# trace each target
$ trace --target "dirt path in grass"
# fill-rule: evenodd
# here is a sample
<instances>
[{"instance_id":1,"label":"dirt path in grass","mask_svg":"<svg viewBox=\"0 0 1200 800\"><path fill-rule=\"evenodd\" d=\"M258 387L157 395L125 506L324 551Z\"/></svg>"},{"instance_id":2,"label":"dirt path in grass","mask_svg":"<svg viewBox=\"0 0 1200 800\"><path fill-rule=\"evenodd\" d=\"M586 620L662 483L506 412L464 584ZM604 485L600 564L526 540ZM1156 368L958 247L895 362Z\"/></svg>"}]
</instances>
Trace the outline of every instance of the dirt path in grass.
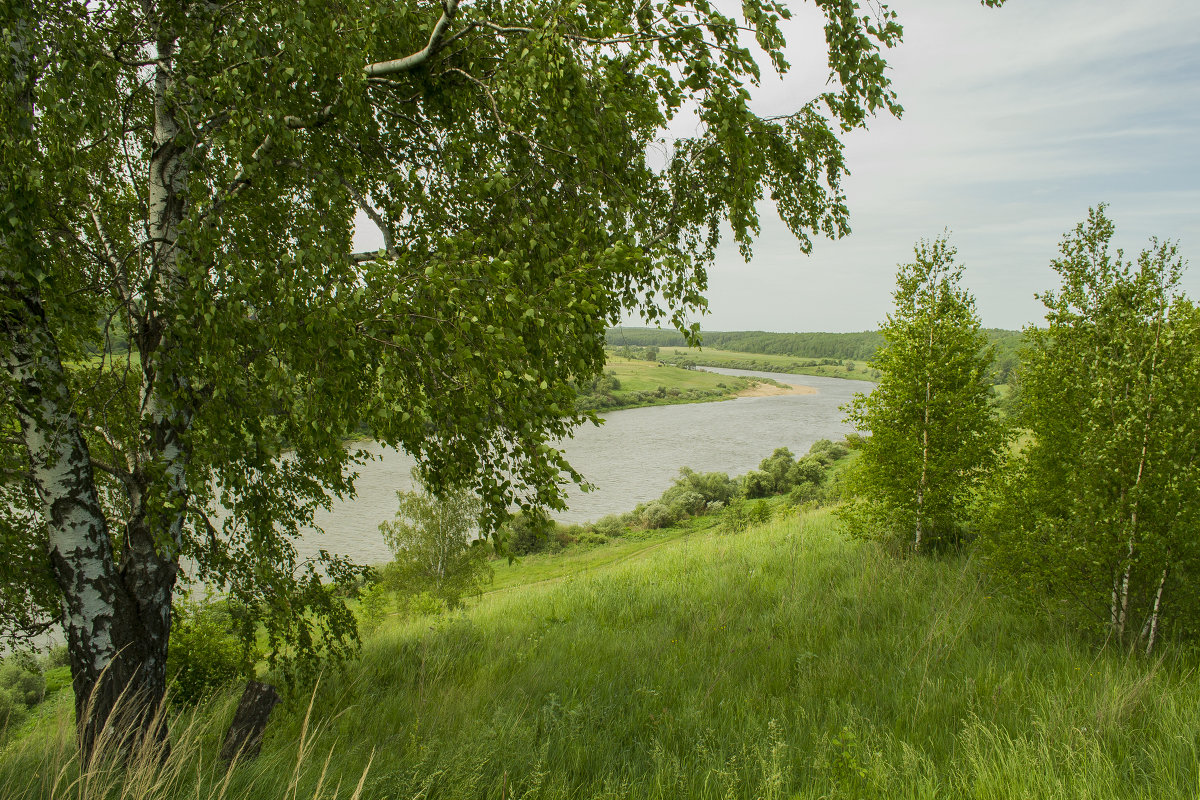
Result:
<instances>
[{"instance_id":1,"label":"dirt path in grass","mask_svg":"<svg viewBox=\"0 0 1200 800\"><path fill-rule=\"evenodd\" d=\"M585 564L580 564L577 569L565 571L561 574L526 583L520 583L486 591L477 596L480 599L493 595L518 589L525 589L556 582L585 573L596 570L614 567L644 556L662 547L679 541L700 531L683 531L676 535L651 543L644 547L617 556L609 560L601 560Z\"/></svg>"}]
</instances>

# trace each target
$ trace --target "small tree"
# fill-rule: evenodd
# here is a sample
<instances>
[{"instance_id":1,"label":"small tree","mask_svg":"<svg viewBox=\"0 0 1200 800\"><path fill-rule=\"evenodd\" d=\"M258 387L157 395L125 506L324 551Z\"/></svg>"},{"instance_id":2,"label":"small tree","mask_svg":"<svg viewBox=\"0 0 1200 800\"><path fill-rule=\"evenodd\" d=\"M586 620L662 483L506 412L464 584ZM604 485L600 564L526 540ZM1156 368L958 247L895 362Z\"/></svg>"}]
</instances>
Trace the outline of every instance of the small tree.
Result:
<instances>
[{"instance_id":1,"label":"small tree","mask_svg":"<svg viewBox=\"0 0 1200 800\"><path fill-rule=\"evenodd\" d=\"M395 559L386 571L387 579L405 593L427 592L452 608L460 607L463 596L479 589L493 576L487 557L486 542L477 538L479 519L483 511L483 504L475 494L461 489L450 490L437 497L423 489L413 492L397 492L399 507L394 519L380 524L380 530Z\"/></svg>"},{"instance_id":2,"label":"small tree","mask_svg":"<svg viewBox=\"0 0 1200 800\"><path fill-rule=\"evenodd\" d=\"M963 269L954 262L956 251L943 236L931 242L922 241L914 248L916 259L898 269L894 311L881 328L886 342L869 364L880 372L879 384L871 395L857 394L846 408L848 421L861 431L869 432L850 484L856 496L845 514L855 530L877 534L910 536L914 551L952 532L978 480L994 462L1001 439L1000 427L989 404L991 354L970 294L959 285Z\"/></svg>"}]
</instances>

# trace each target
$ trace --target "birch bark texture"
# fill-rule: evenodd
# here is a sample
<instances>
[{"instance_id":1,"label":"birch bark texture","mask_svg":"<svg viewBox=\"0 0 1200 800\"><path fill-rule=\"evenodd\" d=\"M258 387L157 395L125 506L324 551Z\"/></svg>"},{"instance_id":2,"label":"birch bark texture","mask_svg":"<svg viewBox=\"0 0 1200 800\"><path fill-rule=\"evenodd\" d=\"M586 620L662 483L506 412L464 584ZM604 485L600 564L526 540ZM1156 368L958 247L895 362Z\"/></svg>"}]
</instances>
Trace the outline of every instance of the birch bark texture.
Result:
<instances>
[{"instance_id":1,"label":"birch bark texture","mask_svg":"<svg viewBox=\"0 0 1200 800\"><path fill-rule=\"evenodd\" d=\"M147 721L163 696L173 597L185 559L197 579L228 595L247 643L265 630L266 656L284 684L304 679L321 659L346 657L357 644L353 617L327 582L350 584L362 570L332 553L302 561L293 543L316 509L352 492L356 451L342 444L362 431L416 456L423 483L435 490L468 486L482 499L484 528L495 529L513 506L532 511L562 507L565 483L582 480L551 444L593 416L575 406L574 382L600 374L605 329L632 311L696 334L689 316L703 308L706 271L724 224L746 254L759 227L758 201L768 194L806 252L813 236L848 233L841 134L899 109L882 54L900 41L900 24L885 6L865 16L855 3L820 3L828 45L828 90L767 116L751 110L750 91L765 64L782 73L787 6L776 0L749 0L733 18L702 2L489 3L363 2L341 7L316 0L220 4L167 0L16 0L0 5L1 145L0 279L3 283L0 401L0 572L0 622L11 637L59 623L67 629L85 755L109 723L117 697L128 687L134 716L115 727L164 736ZM351 252L357 214L381 228L384 250ZM667 125L685 109L699 121L695 136L667 139Z\"/></svg>"},{"instance_id":2,"label":"birch bark texture","mask_svg":"<svg viewBox=\"0 0 1200 800\"><path fill-rule=\"evenodd\" d=\"M849 479L852 498L841 511L852 531L861 536L891 540L910 552L956 543L960 538L966 510L977 485L994 465L1003 436L992 402L992 350L981 327L972 296L961 285L963 267L956 263L956 251L945 237L917 243L914 261L899 266L894 309L880 329L886 342L869 364L880 373L878 386L869 394L858 394L845 408L848 422L866 435Z\"/></svg>"}]
</instances>

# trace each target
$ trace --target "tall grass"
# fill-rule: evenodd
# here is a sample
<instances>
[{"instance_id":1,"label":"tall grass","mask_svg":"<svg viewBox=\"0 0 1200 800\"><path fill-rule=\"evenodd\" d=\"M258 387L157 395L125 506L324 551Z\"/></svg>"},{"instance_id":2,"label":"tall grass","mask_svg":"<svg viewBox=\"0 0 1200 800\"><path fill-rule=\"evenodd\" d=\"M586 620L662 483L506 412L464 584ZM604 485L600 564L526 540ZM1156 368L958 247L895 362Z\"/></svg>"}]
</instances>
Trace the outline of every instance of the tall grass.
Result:
<instances>
[{"instance_id":1,"label":"tall grass","mask_svg":"<svg viewBox=\"0 0 1200 800\"><path fill-rule=\"evenodd\" d=\"M899 797L1056 798L1195 797L1199 783L1200 694L1189 655L1174 650L1155 662L1086 646L1053 622L1017 612L980 582L968 559L893 559L870 544L846 541L828 514L788 518L742 534L698 533L604 570L487 596L466 612L385 627L366 644L361 658L342 679L325 681L309 707L278 708L261 757L226 776L212 761L232 705L228 698L174 729L178 777L151 796L304 797L356 788L369 764L361 796L385 798L758 798ZM0 768L0 795L16 797L115 797L48 792L46 774L72 762L61 726L6 753Z\"/></svg>"},{"instance_id":2,"label":"tall grass","mask_svg":"<svg viewBox=\"0 0 1200 800\"><path fill-rule=\"evenodd\" d=\"M315 744L322 727L312 724L312 702L301 721L292 758L281 758L279 752L267 757L251 771L235 759L229 764L218 757L222 736L233 713L236 697L223 696L202 710L198 709L172 720L170 744L147 738L127 748L118 736L100 735L91 760L84 767L78 757L73 708L66 702L56 703L54 722L37 727L33 734L16 741L4 750L0 778L0 798L43 798L47 800L152 800L187 797L219 799L255 796L274 797L280 800L360 798L370 766L369 758L356 784L343 785L344 771L330 772L337 748ZM156 722L160 722L170 706L163 704Z\"/></svg>"}]
</instances>

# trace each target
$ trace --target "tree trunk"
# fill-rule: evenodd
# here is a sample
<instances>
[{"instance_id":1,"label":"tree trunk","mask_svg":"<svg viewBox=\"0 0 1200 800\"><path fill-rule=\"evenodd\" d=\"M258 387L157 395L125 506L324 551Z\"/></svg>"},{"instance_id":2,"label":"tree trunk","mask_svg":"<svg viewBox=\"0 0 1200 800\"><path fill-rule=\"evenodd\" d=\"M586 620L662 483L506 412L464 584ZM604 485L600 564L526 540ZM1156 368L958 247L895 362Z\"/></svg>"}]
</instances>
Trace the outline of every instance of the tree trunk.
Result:
<instances>
[{"instance_id":1,"label":"tree trunk","mask_svg":"<svg viewBox=\"0 0 1200 800\"><path fill-rule=\"evenodd\" d=\"M98 498L88 446L81 433L57 347L36 290L24 287L6 270L3 289L14 293L24 290L24 299L16 314L9 305L2 325L12 348L5 355L5 365L15 385L14 400L37 492L43 501L50 569L62 593L61 617L70 655L81 751L85 761L90 759L106 729L124 741L122 748L133 744L134 731L150 731L159 739L166 730L151 730L162 694L165 671L166 640L146 636L138 603L123 581L114 559L108 524ZM160 661L162 669L148 670L143 666Z\"/></svg>"},{"instance_id":2,"label":"tree trunk","mask_svg":"<svg viewBox=\"0 0 1200 800\"><path fill-rule=\"evenodd\" d=\"M1160 577L1160 581L1156 592L1150 621L1147 645L1145 652L1148 657L1151 654L1156 640L1159 623L1159 618L1162 596L1165 583L1168 574L1169 564L1163 570Z\"/></svg>"},{"instance_id":3,"label":"tree trunk","mask_svg":"<svg viewBox=\"0 0 1200 800\"><path fill-rule=\"evenodd\" d=\"M32 56L36 18L30 2L11 5L3 18L12 35L6 57L5 89L15 111L5 120L8 152L0 179L3 199L14 207L0 230L0 334L4 335L0 351L29 464L29 475L41 501L46 532L48 567L61 592L60 617L66 636L71 663L81 750L85 761L90 759L106 729L117 732L148 729L161 695L146 685L147 672L140 668L147 652L136 603L119 577L107 522L96 489L90 452L80 428L56 339L46 317L38 284L41 210L39 187L29 184L29 172L38 150L33 131L35 74Z\"/></svg>"},{"instance_id":4,"label":"tree trunk","mask_svg":"<svg viewBox=\"0 0 1200 800\"><path fill-rule=\"evenodd\" d=\"M149 230L159 282L154 288L153 309L137 334L144 374L137 455L118 473L128 493L131 510L120 552L115 552L110 527L99 500L92 457L84 437L54 331L43 308L38 281L41 208L37 187L27 184L28 161L38 152L34 138L34 83L30 45L36 19L28 1L4 17L14 32L7 56L5 89L18 112L2 122L14 146L11 160L6 153L0 178L4 197L18 209L0 228L0 350L29 462L31 479L41 499L47 534L47 564L61 592L61 617L70 656L81 754L85 764L98 754L123 756L136 747L166 744L166 725L162 714L172 601L187 504L187 460L184 439L191 417L178 409L182 386L165 356L173 345L160 320L171 319L173 298L179 281L176 246L186 190L182 150L174 143L180 132L164 104L170 71L160 65L156 85L156 122L149 180ZM160 40L160 54L169 59L174 41Z\"/></svg>"},{"instance_id":5,"label":"tree trunk","mask_svg":"<svg viewBox=\"0 0 1200 800\"><path fill-rule=\"evenodd\" d=\"M914 544L914 551L919 553L923 532L923 504L928 481L929 445L929 430L930 408L932 393L932 375L927 373L922 429L922 464L916 500L917 510ZM932 352L934 333L931 319L929 341L927 355L927 365L932 357Z\"/></svg>"},{"instance_id":6,"label":"tree trunk","mask_svg":"<svg viewBox=\"0 0 1200 800\"><path fill-rule=\"evenodd\" d=\"M1114 585L1113 604L1115 634L1118 641L1122 640L1129 608L1129 595L1131 574L1134 560L1135 544L1137 533L1140 495L1135 493L1140 486L1147 464L1152 427L1155 396L1154 385L1161 339L1164 309L1160 307L1148 376L1149 392L1147 397L1142 442L1134 484L1130 490L1134 494L1131 507L1127 558L1125 567L1120 583L1120 595L1118 604L1117 589Z\"/></svg>"},{"instance_id":7,"label":"tree trunk","mask_svg":"<svg viewBox=\"0 0 1200 800\"><path fill-rule=\"evenodd\" d=\"M262 740L269 717L273 709L281 700L274 687L268 684L252 680L248 682L227 733L220 755L223 760L230 762L236 759L244 761L256 758L260 751Z\"/></svg>"}]
</instances>

